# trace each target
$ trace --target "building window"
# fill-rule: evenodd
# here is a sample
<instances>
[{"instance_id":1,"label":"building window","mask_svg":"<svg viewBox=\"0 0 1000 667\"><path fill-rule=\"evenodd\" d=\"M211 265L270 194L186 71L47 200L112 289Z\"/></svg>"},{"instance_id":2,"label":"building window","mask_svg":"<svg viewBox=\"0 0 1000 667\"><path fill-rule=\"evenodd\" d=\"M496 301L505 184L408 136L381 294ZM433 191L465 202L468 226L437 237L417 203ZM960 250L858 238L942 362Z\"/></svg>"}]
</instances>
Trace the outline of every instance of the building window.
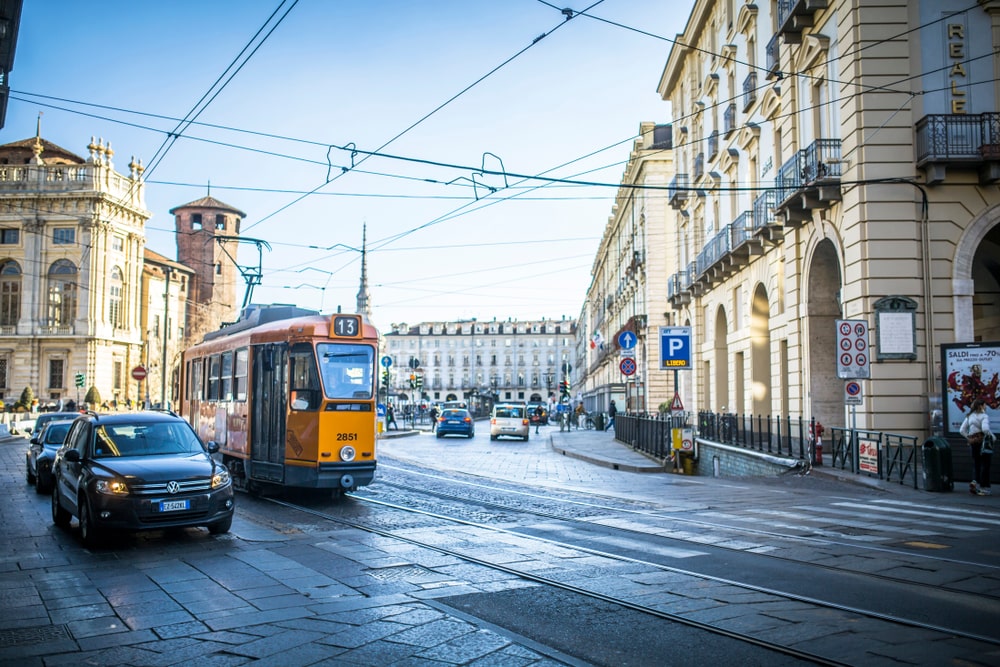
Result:
<instances>
[{"instance_id":1,"label":"building window","mask_svg":"<svg viewBox=\"0 0 1000 667\"><path fill-rule=\"evenodd\" d=\"M11 229L0 229L0 244L11 244L15 245L19 243L19 229Z\"/></svg>"},{"instance_id":2,"label":"building window","mask_svg":"<svg viewBox=\"0 0 1000 667\"><path fill-rule=\"evenodd\" d=\"M217 214L215 220L215 230L225 230L225 216L221 214Z\"/></svg>"},{"instance_id":3,"label":"building window","mask_svg":"<svg viewBox=\"0 0 1000 667\"><path fill-rule=\"evenodd\" d=\"M48 284L47 325L52 326L62 326L70 324L75 316L77 304L77 268L65 258L52 263L48 273Z\"/></svg>"},{"instance_id":4,"label":"building window","mask_svg":"<svg viewBox=\"0 0 1000 667\"><path fill-rule=\"evenodd\" d=\"M192 214L192 229L202 229L202 217L200 213L195 213L197 214Z\"/></svg>"},{"instance_id":5,"label":"building window","mask_svg":"<svg viewBox=\"0 0 1000 667\"><path fill-rule=\"evenodd\" d=\"M75 244L75 229L71 228L55 228L53 231L53 243L58 245L63 244Z\"/></svg>"},{"instance_id":6,"label":"building window","mask_svg":"<svg viewBox=\"0 0 1000 667\"><path fill-rule=\"evenodd\" d=\"M8 358L4 357L0 357L0 388L4 389L8 389Z\"/></svg>"},{"instance_id":7,"label":"building window","mask_svg":"<svg viewBox=\"0 0 1000 667\"><path fill-rule=\"evenodd\" d=\"M64 359L50 359L49 362L48 388L51 390L59 390L64 388Z\"/></svg>"},{"instance_id":8,"label":"building window","mask_svg":"<svg viewBox=\"0 0 1000 667\"><path fill-rule=\"evenodd\" d=\"M118 252L122 252L124 245L124 241L122 237L116 236L112 238L112 250Z\"/></svg>"},{"instance_id":9,"label":"building window","mask_svg":"<svg viewBox=\"0 0 1000 667\"><path fill-rule=\"evenodd\" d=\"M17 326L20 316L21 271L19 265L11 260L0 264L0 326Z\"/></svg>"},{"instance_id":10,"label":"building window","mask_svg":"<svg viewBox=\"0 0 1000 667\"><path fill-rule=\"evenodd\" d=\"M216 275L222 275L222 266L221 262L217 262L215 266L215 271Z\"/></svg>"},{"instance_id":11,"label":"building window","mask_svg":"<svg viewBox=\"0 0 1000 667\"><path fill-rule=\"evenodd\" d=\"M120 360L114 360L113 365L113 376L112 380L113 384L113 389L116 393L121 392L123 384L122 378L123 378L124 363Z\"/></svg>"},{"instance_id":12,"label":"building window","mask_svg":"<svg viewBox=\"0 0 1000 667\"><path fill-rule=\"evenodd\" d=\"M123 318L122 300L123 288L122 273L119 267L116 266L112 268L109 289L109 322L113 328L123 328Z\"/></svg>"}]
</instances>

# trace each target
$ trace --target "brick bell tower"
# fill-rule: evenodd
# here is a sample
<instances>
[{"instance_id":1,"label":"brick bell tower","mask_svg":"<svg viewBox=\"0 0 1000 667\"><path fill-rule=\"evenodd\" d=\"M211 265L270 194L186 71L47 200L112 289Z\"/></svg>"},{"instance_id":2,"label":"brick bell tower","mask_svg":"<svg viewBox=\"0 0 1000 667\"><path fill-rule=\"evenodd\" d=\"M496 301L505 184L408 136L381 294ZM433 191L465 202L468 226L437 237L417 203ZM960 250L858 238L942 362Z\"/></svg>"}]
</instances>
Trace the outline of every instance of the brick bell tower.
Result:
<instances>
[{"instance_id":1,"label":"brick bell tower","mask_svg":"<svg viewBox=\"0 0 1000 667\"><path fill-rule=\"evenodd\" d=\"M242 295L243 282L236 261L241 221L245 217L245 213L208 195L200 199L173 208L169 212L175 216L176 237L178 261L194 271L194 278L189 288L186 341L200 341L205 333L217 330L225 323L235 322L238 318Z\"/></svg>"}]
</instances>

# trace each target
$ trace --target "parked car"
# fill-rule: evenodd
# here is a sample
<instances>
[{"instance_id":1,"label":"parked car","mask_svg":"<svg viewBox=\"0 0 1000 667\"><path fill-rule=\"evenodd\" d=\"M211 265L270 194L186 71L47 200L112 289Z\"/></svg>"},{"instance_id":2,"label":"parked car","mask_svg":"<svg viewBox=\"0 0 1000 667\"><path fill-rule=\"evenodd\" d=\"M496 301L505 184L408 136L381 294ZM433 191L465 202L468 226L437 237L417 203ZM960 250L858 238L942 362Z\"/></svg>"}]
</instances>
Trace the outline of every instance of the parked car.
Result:
<instances>
[{"instance_id":1,"label":"parked car","mask_svg":"<svg viewBox=\"0 0 1000 667\"><path fill-rule=\"evenodd\" d=\"M501 436L519 437L526 441L529 439L530 421L526 413L527 407L522 404L496 404L493 409L490 422L491 440L496 440Z\"/></svg>"},{"instance_id":2,"label":"parked car","mask_svg":"<svg viewBox=\"0 0 1000 667\"><path fill-rule=\"evenodd\" d=\"M548 425L548 411L546 405L540 402L532 402L527 404L527 410L531 424L535 424ZM541 407L541 413L537 414L537 408Z\"/></svg>"},{"instance_id":3,"label":"parked car","mask_svg":"<svg viewBox=\"0 0 1000 667\"><path fill-rule=\"evenodd\" d=\"M28 431L33 434L40 433L43 428L48 422L56 420L73 420L82 413L75 411L60 411L54 412L39 413L35 418L34 422Z\"/></svg>"},{"instance_id":4,"label":"parked car","mask_svg":"<svg viewBox=\"0 0 1000 667\"><path fill-rule=\"evenodd\" d=\"M436 430L438 439L448 435L463 435L470 439L475 436L475 428L473 419L471 413L465 409L453 409L445 408L439 417Z\"/></svg>"},{"instance_id":5,"label":"parked car","mask_svg":"<svg viewBox=\"0 0 1000 667\"><path fill-rule=\"evenodd\" d=\"M32 434L26 454L26 471L27 483L35 485L36 493L43 494L50 493L53 486L52 465L57 451L63 444L74 419L56 419L46 421L43 426Z\"/></svg>"},{"instance_id":6,"label":"parked car","mask_svg":"<svg viewBox=\"0 0 1000 667\"><path fill-rule=\"evenodd\" d=\"M89 548L100 545L105 532L111 530L138 531L177 527L207 527L212 534L225 533L231 528L235 504L233 488L228 470L210 455L219 450L215 443L206 448L190 425L182 418L167 412L137 412L100 415L89 413L78 417L73 424L64 444L56 454L53 465L52 520L58 526L67 527L74 516L78 519L82 540Z\"/></svg>"}]
</instances>

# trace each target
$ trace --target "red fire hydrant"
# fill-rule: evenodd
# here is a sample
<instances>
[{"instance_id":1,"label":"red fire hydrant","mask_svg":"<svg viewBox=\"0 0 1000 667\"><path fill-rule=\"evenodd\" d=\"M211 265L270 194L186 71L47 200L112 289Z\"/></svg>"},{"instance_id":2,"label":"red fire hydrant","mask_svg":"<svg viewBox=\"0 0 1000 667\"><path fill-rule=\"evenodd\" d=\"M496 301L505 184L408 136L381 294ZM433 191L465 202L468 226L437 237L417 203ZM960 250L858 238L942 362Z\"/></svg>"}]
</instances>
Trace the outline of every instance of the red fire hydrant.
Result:
<instances>
[{"instance_id":1,"label":"red fire hydrant","mask_svg":"<svg viewBox=\"0 0 1000 667\"><path fill-rule=\"evenodd\" d=\"M813 443L813 448L814 456L813 465L821 466L823 464L822 457L822 436L825 430L823 426L819 421L813 420L810 424L809 431L810 437Z\"/></svg>"}]
</instances>

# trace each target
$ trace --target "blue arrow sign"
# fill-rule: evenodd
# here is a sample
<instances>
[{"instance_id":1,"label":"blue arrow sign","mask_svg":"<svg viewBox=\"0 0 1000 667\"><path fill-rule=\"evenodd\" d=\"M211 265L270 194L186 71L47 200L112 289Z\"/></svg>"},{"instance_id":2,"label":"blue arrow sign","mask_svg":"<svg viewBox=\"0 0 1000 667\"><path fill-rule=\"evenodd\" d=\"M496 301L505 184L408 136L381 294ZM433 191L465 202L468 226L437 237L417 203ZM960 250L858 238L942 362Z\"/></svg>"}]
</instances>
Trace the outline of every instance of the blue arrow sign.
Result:
<instances>
[{"instance_id":1,"label":"blue arrow sign","mask_svg":"<svg viewBox=\"0 0 1000 667\"><path fill-rule=\"evenodd\" d=\"M619 347L623 349L631 349L635 347L637 339L636 335L630 331L624 331L619 334L617 339Z\"/></svg>"},{"instance_id":2,"label":"blue arrow sign","mask_svg":"<svg viewBox=\"0 0 1000 667\"><path fill-rule=\"evenodd\" d=\"M691 327L660 327L660 369L665 370L690 369L692 365L691 352Z\"/></svg>"},{"instance_id":3,"label":"blue arrow sign","mask_svg":"<svg viewBox=\"0 0 1000 667\"><path fill-rule=\"evenodd\" d=\"M380 361L381 365L386 368L388 368L392 365L392 361L391 357L387 356L383 356Z\"/></svg>"}]
</instances>

